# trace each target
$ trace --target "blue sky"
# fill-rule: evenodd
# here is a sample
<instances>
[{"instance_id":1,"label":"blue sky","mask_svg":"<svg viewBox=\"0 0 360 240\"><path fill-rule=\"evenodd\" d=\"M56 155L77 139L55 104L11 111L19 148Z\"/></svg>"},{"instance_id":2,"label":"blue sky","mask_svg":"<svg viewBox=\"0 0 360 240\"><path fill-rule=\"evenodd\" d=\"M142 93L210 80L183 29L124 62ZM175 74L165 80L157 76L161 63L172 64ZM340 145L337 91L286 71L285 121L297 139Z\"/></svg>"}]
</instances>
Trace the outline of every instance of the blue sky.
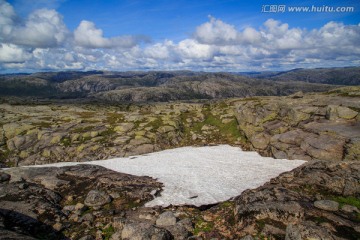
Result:
<instances>
[{"instance_id":1,"label":"blue sky","mask_svg":"<svg viewBox=\"0 0 360 240\"><path fill-rule=\"evenodd\" d=\"M0 12L0 24L5 29L11 29L10 33L3 30L0 34L1 49L7 57L0 58L0 71L35 70L59 70L76 69L83 70L95 68L117 70L151 69L156 70L183 69L212 71L257 70L287 69L298 67L359 65L358 49L351 52L350 48L357 47L355 43L359 39L360 1L356 0L341 1L327 0L299 1L257 0L253 1L223 0L190 1L184 0L173 1L157 0L110 0L106 1L94 0L0 0L0 1L15 13L9 17L10 10ZM290 13L287 8L292 6L305 7L318 6L353 7L355 11L344 13ZM316 51L320 46L318 41L322 41L332 33L336 38L339 33L350 37L340 53L336 53L332 40L326 39L326 50L322 58L315 58ZM285 5L287 10L283 13L261 12L264 5ZM305 49L315 48L306 55L301 54L300 45L310 44ZM67 56L68 63L53 62L62 54ZM278 31L280 35L275 43L272 31ZM43 33L46 31L53 34L57 33L56 39ZM125 63L118 60L125 57L130 58ZM9 28L7 18L12 19ZM19 58L11 63L11 57ZM265 57L263 64L258 58ZM31 35L35 32L39 32L36 37ZM274 49L268 49L270 45L274 45ZM50 23L51 27L47 26L45 22ZM325 30L330 32L321 35ZM24 33L28 32L30 37Z\"/></svg>"}]
</instances>

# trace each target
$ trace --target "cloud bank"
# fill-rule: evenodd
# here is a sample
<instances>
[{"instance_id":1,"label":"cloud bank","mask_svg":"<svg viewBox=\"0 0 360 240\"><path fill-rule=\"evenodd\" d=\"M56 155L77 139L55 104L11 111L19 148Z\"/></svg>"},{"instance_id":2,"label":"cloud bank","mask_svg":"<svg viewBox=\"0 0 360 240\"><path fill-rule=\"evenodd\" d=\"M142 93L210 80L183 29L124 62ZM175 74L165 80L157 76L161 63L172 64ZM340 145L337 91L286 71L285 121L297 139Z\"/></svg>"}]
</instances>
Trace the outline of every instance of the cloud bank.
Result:
<instances>
[{"instance_id":1,"label":"cloud bank","mask_svg":"<svg viewBox=\"0 0 360 240\"><path fill-rule=\"evenodd\" d=\"M63 20L63 16L55 10L47 9L37 9L30 13L26 19L21 19L16 13L12 5L3 0L0 0L0 71L4 72L54 70L84 70L97 69L122 71L127 70L177 70L182 69L208 71L238 71L288 69L302 67L322 67L360 65L360 25L346 25L340 22L330 22L317 29L309 29L295 28L274 19L269 19L259 28L246 27L241 30L236 26L211 16L208 21L195 28L191 36L178 42L169 39L162 42L150 42L148 37L128 35L108 38L104 36L102 29L98 28L95 23L85 20L81 21L76 29L72 32L68 29Z\"/></svg>"}]
</instances>

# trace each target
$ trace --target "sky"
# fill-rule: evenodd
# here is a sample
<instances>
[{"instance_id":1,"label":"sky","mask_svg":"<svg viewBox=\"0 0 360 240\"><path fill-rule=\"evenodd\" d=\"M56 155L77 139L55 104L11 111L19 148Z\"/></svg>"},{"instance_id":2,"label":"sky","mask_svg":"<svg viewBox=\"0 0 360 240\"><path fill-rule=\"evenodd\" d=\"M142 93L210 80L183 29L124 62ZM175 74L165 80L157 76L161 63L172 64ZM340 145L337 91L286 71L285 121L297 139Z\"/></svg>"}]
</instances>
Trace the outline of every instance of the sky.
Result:
<instances>
[{"instance_id":1,"label":"sky","mask_svg":"<svg viewBox=\"0 0 360 240\"><path fill-rule=\"evenodd\" d=\"M0 0L0 73L49 71L94 70L127 71L132 70L182 70L205 71L228 71L232 72L286 70L297 68L360 66L360 0L304 0L281 1L275 0L179 0L175 1L165 0L45 0Z\"/></svg>"}]
</instances>

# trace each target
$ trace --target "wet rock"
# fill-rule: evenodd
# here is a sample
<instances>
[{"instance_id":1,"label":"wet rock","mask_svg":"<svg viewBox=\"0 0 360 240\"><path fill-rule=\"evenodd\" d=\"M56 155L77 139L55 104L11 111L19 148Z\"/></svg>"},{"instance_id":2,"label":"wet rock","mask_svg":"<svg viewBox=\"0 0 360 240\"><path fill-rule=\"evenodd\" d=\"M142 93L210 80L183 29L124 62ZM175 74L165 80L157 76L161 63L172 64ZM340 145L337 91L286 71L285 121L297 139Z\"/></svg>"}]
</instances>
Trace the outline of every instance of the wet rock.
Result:
<instances>
[{"instance_id":1,"label":"wet rock","mask_svg":"<svg viewBox=\"0 0 360 240\"><path fill-rule=\"evenodd\" d=\"M111 202L111 197L106 193L102 191L95 190L91 190L87 195L85 200L84 203L86 206L95 207L99 207Z\"/></svg>"}]
</instances>

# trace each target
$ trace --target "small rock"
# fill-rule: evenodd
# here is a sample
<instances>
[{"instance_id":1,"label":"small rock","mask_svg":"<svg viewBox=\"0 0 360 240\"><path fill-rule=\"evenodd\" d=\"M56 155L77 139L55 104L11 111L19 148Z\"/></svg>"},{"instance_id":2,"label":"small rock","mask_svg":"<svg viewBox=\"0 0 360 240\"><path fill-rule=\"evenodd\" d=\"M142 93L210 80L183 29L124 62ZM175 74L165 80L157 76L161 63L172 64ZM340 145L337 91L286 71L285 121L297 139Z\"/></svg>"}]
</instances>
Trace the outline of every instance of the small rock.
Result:
<instances>
[{"instance_id":1,"label":"small rock","mask_svg":"<svg viewBox=\"0 0 360 240\"><path fill-rule=\"evenodd\" d=\"M19 189L24 190L22 189L27 189L28 188L28 184L26 183L20 183L18 187Z\"/></svg>"},{"instance_id":2,"label":"small rock","mask_svg":"<svg viewBox=\"0 0 360 240\"><path fill-rule=\"evenodd\" d=\"M98 221L95 225L96 228L101 228L105 225L103 223L99 222Z\"/></svg>"},{"instance_id":3,"label":"small rock","mask_svg":"<svg viewBox=\"0 0 360 240\"><path fill-rule=\"evenodd\" d=\"M85 205L81 203L77 203L74 208L76 210L85 211L86 210L86 206Z\"/></svg>"},{"instance_id":4,"label":"small rock","mask_svg":"<svg viewBox=\"0 0 360 240\"><path fill-rule=\"evenodd\" d=\"M59 231L63 230L64 228L64 226L60 223L56 223L52 226L54 230Z\"/></svg>"},{"instance_id":5,"label":"small rock","mask_svg":"<svg viewBox=\"0 0 360 240\"><path fill-rule=\"evenodd\" d=\"M303 92L301 91L295 93L289 96L292 98L295 99L303 98L304 96Z\"/></svg>"},{"instance_id":6,"label":"small rock","mask_svg":"<svg viewBox=\"0 0 360 240\"><path fill-rule=\"evenodd\" d=\"M95 238L94 237L90 235L85 235L87 236L84 236L78 239L81 240L95 240Z\"/></svg>"},{"instance_id":7,"label":"small rock","mask_svg":"<svg viewBox=\"0 0 360 240\"><path fill-rule=\"evenodd\" d=\"M70 211L71 212L75 210L75 205L68 205L64 206L62 210L65 211Z\"/></svg>"},{"instance_id":8,"label":"small rock","mask_svg":"<svg viewBox=\"0 0 360 240\"><path fill-rule=\"evenodd\" d=\"M353 212L357 213L360 213L359 209L356 207L351 205L347 205L347 204L343 206L342 206L341 210L348 213L355 213Z\"/></svg>"},{"instance_id":9,"label":"small rock","mask_svg":"<svg viewBox=\"0 0 360 240\"><path fill-rule=\"evenodd\" d=\"M336 202L331 200L318 200L320 201L315 201L314 204L315 207L323 210L330 211L338 211L339 207L339 203Z\"/></svg>"},{"instance_id":10,"label":"small rock","mask_svg":"<svg viewBox=\"0 0 360 240\"><path fill-rule=\"evenodd\" d=\"M2 182L9 181L11 177L12 176L6 173L2 172L0 174L0 182Z\"/></svg>"},{"instance_id":11,"label":"small rock","mask_svg":"<svg viewBox=\"0 0 360 240\"><path fill-rule=\"evenodd\" d=\"M244 237L239 240L254 240L254 238L250 235L248 235Z\"/></svg>"},{"instance_id":12,"label":"small rock","mask_svg":"<svg viewBox=\"0 0 360 240\"><path fill-rule=\"evenodd\" d=\"M89 222L93 222L94 220L94 216L90 213L86 213L88 214L84 214L80 219L80 222L88 221Z\"/></svg>"},{"instance_id":13,"label":"small rock","mask_svg":"<svg viewBox=\"0 0 360 240\"><path fill-rule=\"evenodd\" d=\"M102 191L95 190L91 190L87 195L86 200L85 198L84 204L91 207L99 207L111 202L111 200L110 196L106 193Z\"/></svg>"},{"instance_id":14,"label":"small rock","mask_svg":"<svg viewBox=\"0 0 360 240\"><path fill-rule=\"evenodd\" d=\"M161 226L171 226L176 224L176 218L172 212L168 211L163 213L162 213L156 221L156 225Z\"/></svg>"},{"instance_id":15,"label":"small rock","mask_svg":"<svg viewBox=\"0 0 360 240\"><path fill-rule=\"evenodd\" d=\"M121 217L114 217L113 220L112 225L115 229L122 230L124 226L125 222L125 219Z\"/></svg>"}]
</instances>

